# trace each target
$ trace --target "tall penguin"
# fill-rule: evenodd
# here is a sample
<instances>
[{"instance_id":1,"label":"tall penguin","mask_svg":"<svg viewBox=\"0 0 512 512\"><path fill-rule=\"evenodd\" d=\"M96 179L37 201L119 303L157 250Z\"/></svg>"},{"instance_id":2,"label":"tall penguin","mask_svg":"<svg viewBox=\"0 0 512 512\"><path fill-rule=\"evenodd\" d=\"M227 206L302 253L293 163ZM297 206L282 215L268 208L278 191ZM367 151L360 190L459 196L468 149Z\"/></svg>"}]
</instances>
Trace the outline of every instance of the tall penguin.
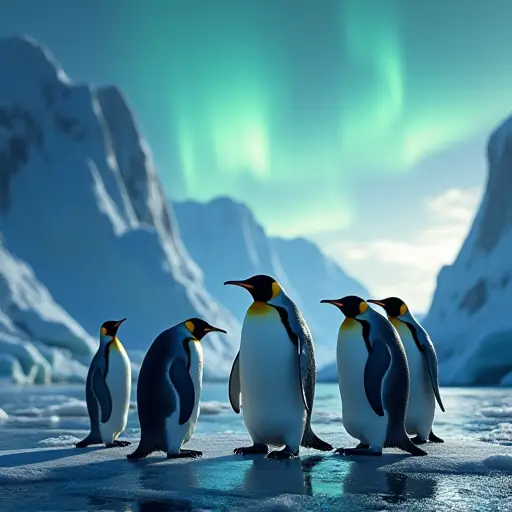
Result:
<instances>
[{"instance_id":1,"label":"tall penguin","mask_svg":"<svg viewBox=\"0 0 512 512\"><path fill-rule=\"evenodd\" d=\"M195 429L199 412L199 405L202 387L203 363L202 350L200 342L205 335L212 331L227 333L223 329L217 328L198 318L191 318L164 331L155 339L146 354L140 369L137 390L137 400L141 437L139 445L135 451L126 457L130 460L142 459L154 451L165 451L169 459L174 458L197 457L203 454L199 451L182 449L182 445L189 441Z\"/></svg>"},{"instance_id":2,"label":"tall penguin","mask_svg":"<svg viewBox=\"0 0 512 512\"><path fill-rule=\"evenodd\" d=\"M250 293L254 301L247 311L242 328L240 349L234 361L229 382L229 397L233 410L238 414L240 410L240 397L243 404L243 420L253 441L253 446L234 449L235 454L268 453L268 445L285 446L281 451L271 451L268 458L291 458L298 455L300 445L324 451L332 450L332 446L316 436L311 429L311 415L313 407L316 376L316 369L312 336L301 313L276 280L266 275L257 275L243 281L227 281L223 284L243 287Z\"/></svg>"},{"instance_id":3,"label":"tall penguin","mask_svg":"<svg viewBox=\"0 0 512 512\"><path fill-rule=\"evenodd\" d=\"M100 331L100 346L91 362L86 381L86 400L90 423L91 431L87 437L74 446L83 448L93 444L105 443L106 447L129 446L130 442L117 440L126 427L130 401L131 387L131 367L129 359L125 350L117 337L118 328L126 319L118 321L108 321L102 324Z\"/></svg>"},{"instance_id":4,"label":"tall penguin","mask_svg":"<svg viewBox=\"0 0 512 512\"><path fill-rule=\"evenodd\" d=\"M385 311L390 321L397 330L403 342L407 356L410 374L410 395L406 418L406 431L417 436L411 440L416 444L422 444L428 441L440 443L445 442L431 431L435 413L435 399L444 413L445 409L440 396L438 377L438 364L435 349L429 335L414 317L405 303L397 297L390 297L380 300L369 299L368 302L381 306Z\"/></svg>"},{"instance_id":5,"label":"tall penguin","mask_svg":"<svg viewBox=\"0 0 512 512\"><path fill-rule=\"evenodd\" d=\"M339 308L346 318L340 327L337 344L337 362L340 392L342 401L342 416L344 427L350 435L360 441L359 445L354 449L339 448L336 453L350 455L381 455L383 447L396 447L417 456L426 455L424 451L412 443L405 431L405 419L409 394L409 371L405 352L397 332L388 320L368 306L367 302L356 296L347 296L336 300L321 300Z\"/></svg>"}]
</instances>

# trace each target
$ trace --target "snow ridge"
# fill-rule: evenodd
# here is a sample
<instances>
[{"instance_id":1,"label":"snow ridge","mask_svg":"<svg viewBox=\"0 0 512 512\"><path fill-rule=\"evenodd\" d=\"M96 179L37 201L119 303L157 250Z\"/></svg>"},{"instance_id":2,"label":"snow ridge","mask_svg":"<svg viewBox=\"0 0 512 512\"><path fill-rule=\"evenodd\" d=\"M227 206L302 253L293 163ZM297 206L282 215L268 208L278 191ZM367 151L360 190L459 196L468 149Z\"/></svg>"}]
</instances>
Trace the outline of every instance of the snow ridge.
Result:
<instances>
[{"instance_id":1,"label":"snow ridge","mask_svg":"<svg viewBox=\"0 0 512 512\"><path fill-rule=\"evenodd\" d=\"M209 335L203 342L205 353L205 377L226 376L235 353L235 342L239 326L232 316L206 292L201 272L184 248L175 225L173 213L163 193L147 145L140 135L129 107L118 90L111 87L97 90L86 85L73 83L65 74L47 48L28 37L0 38L0 65L4 71L0 87L0 256L0 338L3 348L0 363L0 376L19 382L48 382L71 377L82 379L88 362L96 347L96 336L102 321L126 316L130 325L119 336L128 350L145 350L160 331L188 317L199 316L227 330L229 336Z\"/></svg>"}]
</instances>

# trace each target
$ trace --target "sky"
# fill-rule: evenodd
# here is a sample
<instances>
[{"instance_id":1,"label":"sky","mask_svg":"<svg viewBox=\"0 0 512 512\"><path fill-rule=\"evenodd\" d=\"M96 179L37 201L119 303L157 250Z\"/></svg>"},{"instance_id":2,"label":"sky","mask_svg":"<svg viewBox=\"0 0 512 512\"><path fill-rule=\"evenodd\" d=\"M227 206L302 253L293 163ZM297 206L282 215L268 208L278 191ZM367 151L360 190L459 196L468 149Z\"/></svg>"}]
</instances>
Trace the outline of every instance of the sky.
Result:
<instances>
[{"instance_id":1,"label":"sky","mask_svg":"<svg viewBox=\"0 0 512 512\"><path fill-rule=\"evenodd\" d=\"M190 198L205 201L224 194L246 203L270 234L284 237L307 236L363 282L374 295L399 295L409 302L412 310L427 311L439 268L453 260L473 218L486 180L485 145L489 131L512 111L512 33L510 26L512 3L508 0L433 0L429 2L410 0L167 0L45 0L0 0L0 35L27 33L48 45L71 79L100 85L117 84L125 94L154 155L154 159L170 199Z\"/></svg>"}]
</instances>

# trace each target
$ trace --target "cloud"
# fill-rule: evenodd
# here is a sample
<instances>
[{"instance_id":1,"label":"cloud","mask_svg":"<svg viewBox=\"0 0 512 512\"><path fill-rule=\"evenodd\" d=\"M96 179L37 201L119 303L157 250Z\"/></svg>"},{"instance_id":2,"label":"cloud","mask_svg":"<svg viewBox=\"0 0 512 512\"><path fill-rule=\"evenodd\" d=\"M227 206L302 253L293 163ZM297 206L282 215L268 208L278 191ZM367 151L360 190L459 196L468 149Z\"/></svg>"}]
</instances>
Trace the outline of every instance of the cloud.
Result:
<instances>
[{"instance_id":1,"label":"cloud","mask_svg":"<svg viewBox=\"0 0 512 512\"><path fill-rule=\"evenodd\" d=\"M435 285L437 273L442 266L453 262L467 234L481 196L480 189L470 189L452 188L437 196L428 198L423 206L419 229L411 234L407 233L401 234L399 230L395 230L395 236L370 240L366 242L336 241L323 249L337 259L348 271L361 278L378 298L391 295L398 295L408 302L414 311L421 312L427 310Z\"/></svg>"}]
</instances>

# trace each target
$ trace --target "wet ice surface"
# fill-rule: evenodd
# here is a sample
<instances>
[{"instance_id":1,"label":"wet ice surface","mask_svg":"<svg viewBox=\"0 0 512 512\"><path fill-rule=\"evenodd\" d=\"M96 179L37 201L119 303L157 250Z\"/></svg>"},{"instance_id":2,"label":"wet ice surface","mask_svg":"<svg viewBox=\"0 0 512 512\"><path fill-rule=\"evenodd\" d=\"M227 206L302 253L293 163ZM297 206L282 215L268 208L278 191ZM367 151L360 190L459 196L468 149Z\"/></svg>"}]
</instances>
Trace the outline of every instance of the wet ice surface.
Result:
<instances>
[{"instance_id":1,"label":"wet ice surface","mask_svg":"<svg viewBox=\"0 0 512 512\"><path fill-rule=\"evenodd\" d=\"M487 443L428 445L428 457L416 458L391 450L380 458L344 457L305 450L299 460L276 461L257 456L247 458L231 455L233 448L250 442L245 435L200 435L190 444L190 448L202 450L205 458L191 461L180 460L168 461L163 454L156 454L140 462L129 462L124 458L131 448L100 449L95 447L84 450L66 447L0 452L1 511L19 510L21 505L24 511L70 511L95 509L118 511L230 510L252 507L256 510L390 510L509 510L512 502L512 448ZM333 441L340 436L326 436Z\"/></svg>"},{"instance_id":2,"label":"wet ice surface","mask_svg":"<svg viewBox=\"0 0 512 512\"><path fill-rule=\"evenodd\" d=\"M301 449L301 458L290 461L267 460L260 456L248 458L231 455L234 448L249 443L240 418L226 407L226 385L208 385L203 392L203 409L196 435L187 447L204 451L204 458L199 460L167 461L164 454L156 454L141 462L129 463L124 456L136 447L108 449L93 447L82 451L71 446L86 433L87 419L82 400L83 389L75 387L49 388L5 388L0 391L0 408L5 410L7 417L0 416L0 511L53 512L89 510L129 511L232 510L247 508L255 510L377 510L426 511L433 510L489 511L512 510L512 389L442 389L447 413L438 413L434 431L447 441L444 445L427 445L428 457L415 458L390 449L380 458L344 457ZM314 429L335 446L350 446L355 443L344 431L340 421L340 399L335 385L320 385L316 402ZM136 443L139 434L136 410L131 410L127 437Z\"/></svg>"}]
</instances>

